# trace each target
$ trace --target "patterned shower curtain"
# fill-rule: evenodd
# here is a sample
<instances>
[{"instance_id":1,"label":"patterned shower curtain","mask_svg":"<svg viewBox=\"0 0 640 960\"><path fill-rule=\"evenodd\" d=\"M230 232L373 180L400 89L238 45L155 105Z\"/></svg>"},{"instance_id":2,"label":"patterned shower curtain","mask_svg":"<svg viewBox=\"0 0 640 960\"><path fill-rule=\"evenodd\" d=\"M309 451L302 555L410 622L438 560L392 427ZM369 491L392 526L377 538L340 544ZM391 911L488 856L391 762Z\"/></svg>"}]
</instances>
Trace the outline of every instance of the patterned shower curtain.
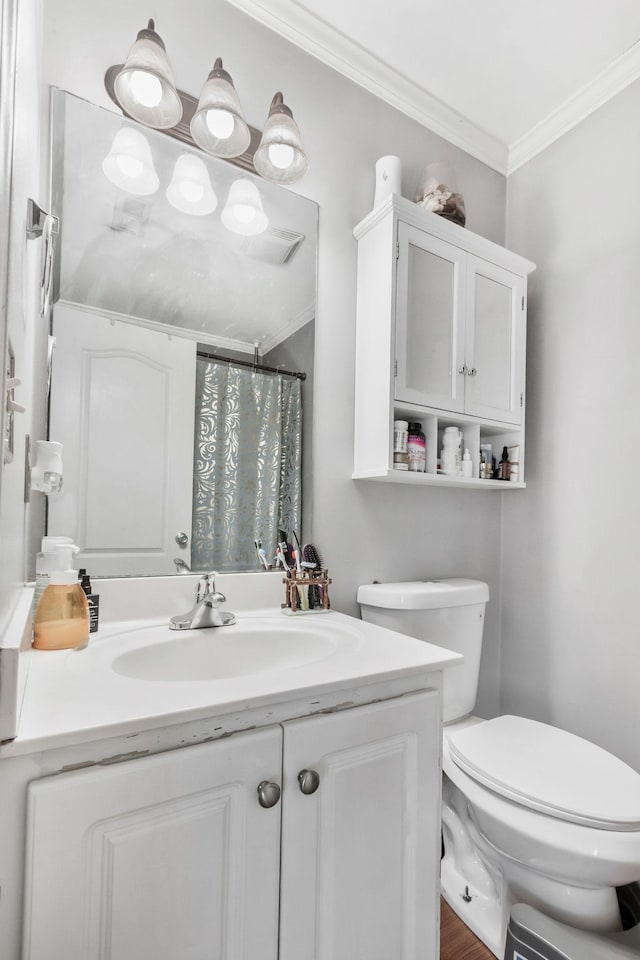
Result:
<instances>
[{"instance_id":1,"label":"patterned shower curtain","mask_svg":"<svg viewBox=\"0 0 640 960\"><path fill-rule=\"evenodd\" d=\"M275 557L279 529L285 530L290 538L292 529L300 532L302 427L301 386L299 379L265 373L197 357L192 547L191 566L193 570L233 571L259 569L254 540L261 540L270 563Z\"/></svg>"}]
</instances>

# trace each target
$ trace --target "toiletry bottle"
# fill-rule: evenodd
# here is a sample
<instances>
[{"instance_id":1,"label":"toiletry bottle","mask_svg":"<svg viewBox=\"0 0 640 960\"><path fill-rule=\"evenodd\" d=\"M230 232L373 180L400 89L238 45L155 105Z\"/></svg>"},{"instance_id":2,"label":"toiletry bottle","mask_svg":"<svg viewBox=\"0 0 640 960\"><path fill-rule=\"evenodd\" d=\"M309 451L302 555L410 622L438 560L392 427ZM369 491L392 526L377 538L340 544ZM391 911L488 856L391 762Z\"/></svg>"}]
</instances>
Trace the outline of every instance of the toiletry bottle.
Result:
<instances>
[{"instance_id":1,"label":"toiletry bottle","mask_svg":"<svg viewBox=\"0 0 640 960\"><path fill-rule=\"evenodd\" d=\"M464 454L462 460L462 477L472 477L473 473L473 465L469 450L468 448L465 448Z\"/></svg>"},{"instance_id":2,"label":"toiletry bottle","mask_svg":"<svg viewBox=\"0 0 640 960\"><path fill-rule=\"evenodd\" d=\"M451 475L456 476L459 472L459 447L461 438L459 428L451 425L444 428L442 443L442 470L445 475Z\"/></svg>"},{"instance_id":3,"label":"toiletry bottle","mask_svg":"<svg viewBox=\"0 0 640 960\"><path fill-rule=\"evenodd\" d=\"M480 448L479 463L479 479L486 479L486 465L487 467L484 451Z\"/></svg>"},{"instance_id":4,"label":"toiletry bottle","mask_svg":"<svg viewBox=\"0 0 640 960\"><path fill-rule=\"evenodd\" d=\"M97 632L99 624L99 595L93 592L89 575L87 573L85 568L80 568L79 573L81 586L87 598L89 609L90 633Z\"/></svg>"},{"instance_id":5,"label":"toiletry bottle","mask_svg":"<svg viewBox=\"0 0 640 960\"><path fill-rule=\"evenodd\" d=\"M407 447L408 457L408 468L410 472L426 472L426 438L419 422L409 422L408 427Z\"/></svg>"},{"instance_id":6,"label":"toiletry bottle","mask_svg":"<svg viewBox=\"0 0 640 960\"><path fill-rule=\"evenodd\" d=\"M499 472L498 479L507 481L510 480L510 462L507 447L504 445L499 466Z\"/></svg>"},{"instance_id":7,"label":"toiletry bottle","mask_svg":"<svg viewBox=\"0 0 640 960\"><path fill-rule=\"evenodd\" d=\"M79 552L79 548L73 542L71 537L59 536L44 536L41 542L41 550L36 556L36 572L34 596L32 606L32 618L34 617L40 599L49 583L51 571L71 569L74 555Z\"/></svg>"},{"instance_id":8,"label":"toiletry bottle","mask_svg":"<svg viewBox=\"0 0 640 960\"><path fill-rule=\"evenodd\" d=\"M35 616L33 647L40 650L57 650L85 647L89 638L89 608L87 598L78 580L77 571L73 570L51 571L48 586L39 601Z\"/></svg>"}]
</instances>

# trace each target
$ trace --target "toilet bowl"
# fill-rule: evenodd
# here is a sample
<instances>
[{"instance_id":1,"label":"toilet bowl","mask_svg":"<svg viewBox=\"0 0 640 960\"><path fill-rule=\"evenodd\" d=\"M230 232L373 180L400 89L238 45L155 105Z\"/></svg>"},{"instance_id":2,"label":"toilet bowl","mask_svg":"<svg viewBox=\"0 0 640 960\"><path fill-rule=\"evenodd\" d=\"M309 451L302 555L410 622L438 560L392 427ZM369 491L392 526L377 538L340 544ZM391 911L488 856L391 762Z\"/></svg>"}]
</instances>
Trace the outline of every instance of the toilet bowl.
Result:
<instances>
[{"instance_id":1,"label":"toilet bowl","mask_svg":"<svg viewBox=\"0 0 640 960\"><path fill-rule=\"evenodd\" d=\"M590 742L559 729L521 717L501 717L483 721L472 714L477 688L485 604L489 588L475 580L445 580L407 583L366 585L357 592L363 618L465 654L465 664L445 671L444 702L442 827L444 852L441 867L442 893L452 908L497 957L502 958L511 907L519 901L575 928L604 933L622 929L615 887L640 880L640 776L620 760Z\"/></svg>"}]
</instances>

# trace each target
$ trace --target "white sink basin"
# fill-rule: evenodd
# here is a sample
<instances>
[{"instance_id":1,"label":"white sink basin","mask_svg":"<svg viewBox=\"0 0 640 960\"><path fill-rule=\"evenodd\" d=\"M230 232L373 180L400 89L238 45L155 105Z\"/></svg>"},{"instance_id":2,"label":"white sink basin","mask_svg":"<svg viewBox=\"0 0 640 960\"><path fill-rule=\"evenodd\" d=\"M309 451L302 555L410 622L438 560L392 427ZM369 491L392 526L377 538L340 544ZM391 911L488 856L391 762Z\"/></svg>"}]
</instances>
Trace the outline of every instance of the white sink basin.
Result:
<instances>
[{"instance_id":1,"label":"white sink basin","mask_svg":"<svg viewBox=\"0 0 640 960\"><path fill-rule=\"evenodd\" d=\"M119 654L112 660L112 669L121 676L146 681L210 681L293 668L326 659L345 649L352 649L359 644L359 638L344 627L323 627L316 622L293 622L284 617L247 619L229 626L176 632L163 627L153 626L120 634L117 640L122 641L129 637L136 646Z\"/></svg>"}]
</instances>

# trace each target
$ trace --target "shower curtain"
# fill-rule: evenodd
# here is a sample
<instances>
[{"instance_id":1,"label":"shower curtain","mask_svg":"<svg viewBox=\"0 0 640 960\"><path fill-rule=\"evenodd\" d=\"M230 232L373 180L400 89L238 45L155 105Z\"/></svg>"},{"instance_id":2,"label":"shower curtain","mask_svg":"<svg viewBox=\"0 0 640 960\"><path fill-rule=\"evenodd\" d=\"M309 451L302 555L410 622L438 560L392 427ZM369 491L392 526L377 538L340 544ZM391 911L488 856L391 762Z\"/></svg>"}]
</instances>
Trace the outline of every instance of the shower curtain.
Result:
<instances>
[{"instance_id":1,"label":"shower curtain","mask_svg":"<svg viewBox=\"0 0 640 960\"><path fill-rule=\"evenodd\" d=\"M290 538L292 530L300 531L301 507L302 410L300 380L256 371L197 357L192 544L191 565L194 570L236 571L258 569L254 540L261 540L270 563L274 560L279 528L285 530Z\"/></svg>"}]
</instances>

